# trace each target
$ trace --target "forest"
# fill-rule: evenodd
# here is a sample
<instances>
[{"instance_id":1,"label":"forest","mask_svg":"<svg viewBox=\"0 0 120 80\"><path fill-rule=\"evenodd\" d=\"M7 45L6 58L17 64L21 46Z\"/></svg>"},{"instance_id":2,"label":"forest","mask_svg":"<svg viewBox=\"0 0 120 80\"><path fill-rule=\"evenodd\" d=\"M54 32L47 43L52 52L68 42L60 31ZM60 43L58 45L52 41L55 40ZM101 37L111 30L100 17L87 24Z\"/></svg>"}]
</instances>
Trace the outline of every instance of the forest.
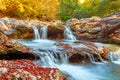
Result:
<instances>
[{"instance_id":1,"label":"forest","mask_svg":"<svg viewBox=\"0 0 120 80\"><path fill-rule=\"evenodd\" d=\"M0 0L0 80L120 80L120 0Z\"/></svg>"},{"instance_id":2,"label":"forest","mask_svg":"<svg viewBox=\"0 0 120 80\"><path fill-rule=\"evenodd\" d=\"M40 20L45 20L49 21L55 19L59 19L63 21L67 21L65 20L72 18L77 18L79 19L94 16L98 16L102 17L108 14L120 11L120 0L45 0L31 0L33 1L27 0L0 0L0 17L12 17L20 19L31 19L36 18Z\"/></svg>"}]
</instances>

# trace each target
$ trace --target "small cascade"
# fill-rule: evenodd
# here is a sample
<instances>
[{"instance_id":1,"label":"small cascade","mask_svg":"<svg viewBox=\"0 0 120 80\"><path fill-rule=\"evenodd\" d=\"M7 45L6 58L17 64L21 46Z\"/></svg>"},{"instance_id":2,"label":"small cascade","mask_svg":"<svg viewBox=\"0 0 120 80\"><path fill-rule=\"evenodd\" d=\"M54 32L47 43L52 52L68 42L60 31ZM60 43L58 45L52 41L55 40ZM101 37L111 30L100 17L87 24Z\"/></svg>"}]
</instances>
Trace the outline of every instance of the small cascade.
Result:
<instances>
[{"instance_id":1,"label":"small cascade","mask_svg":"<svg viewBox=\"0 0 120 80\"><path fill-rule=\"evenodd\" d=\"M47 26L43 26L42 28L41 26L40 34L40 38L43 39L47 39L47 33L48 27Z\"/></svg>"},{"instance_id":2,"label":"small cascade","mask_svg":"<svg viewBox=\"0 0 120 80\"><path fill-rule=\"evenodd\" d=\"M36 64L40 65L44 67L56 67L61 64L67 64L68 63L68 59L67 54L61 51L53 49L54 50L45 49L47 50L36 50L36 51L40 57L40 60L36 61Z\"/></svg>"},{"instance_id":3,"label":"small cascade","mask_svg":"<svg viewBox=\"0 0 120 80\"><path fill-rule=\"evenodd\" d=\"M33 25L34 35L35 35L35 39L40 39L39 31L36 25Z\"/></svg>"},{"instance_id":4,"label":"small cascade","mask_svg":"<svg viewBox=\"0 0 120 80\"><path fill-rule=\"evenodd\" d=\"M34 26L33 24L34 36L35 34L35 39L47 39L47 28L49 27L45 26L41 27L40 32L35 24Z\"/></svg>"},{"instance_id":5,"label":"small cascade","mask_svg":"<svg viewBox=\"0 0 120 80\"><path fill-rule=\"evenodd\" d=\"M95 61L94 56L92 54L86 53L92 63L96 62Z\"/></svg>"},{"instance_id":6,"label":"small cascade","mask_svg":"<svg viewBox=\"0 0 120 80\"><path fill-rule=\"evenodd\" d=\"M116 50L118 51L113 52L109 52L108 55L111 61L119 61L120 63L120 49Z\"/></svg>"},{"instance_id":7,"label":"small cascade","mask_svg":"<svg viewBox=\"0 0 120 80\"><path fill-rule=\"evenodd\" d=\"M64 51L63 50L54 48L55 49L45 49L41 50L39 48L39 50L37 49L36 51L40 57L40 60L39 60L34 63L43 67L56 68L57 68L62 71L65 75L67 75L68 80L86 80L86 77L85 77L78 73L81 73L90 78L94 80L99 80L96 78L101 78L101 77L96 75L96 74L91 73L83 68L82 67L78 67L74 65L74 66L70 64L69 65L67 53ZM92 55L88 53L88 55L92 63L93 62L94 64L94 59L93 55Z\"/></svg>"},{"instance_id":8,"label":"small cascade","mask_svg":"<svg viewBox=\"0 0 120 80\"><path fill-rule=\"evenodd\" d=\"M97 48L99 49L95 50L94 48L87 46L83 44L78 44L80 45L73 45L72 48L77 48L75 49L79 48L77 49L84 48L88 49L95 52L94 53L96 56L97 54L98 59L102 62L104 62L103 58L101 56L98 51L96 51L100 49L99 48L102 48L100 47ZM85 53L89 58L92 63L96 62L95 61L94 55L89 53L90 52L85 52Z\"/></svg>"},{"instance_id":9,"label":"small cascade","mask_svg":"<svg viewBox=\"0 0 120 80\"><path fill-rule=\"evenodd\" d=\"M107 79L106 76L106 75L111 74L108 76L114 77L110 75L114 75L109 73L111 72L110 70L114 70L115 69L116 72L116 67L114 67L114 69L113 68L113 63L112 64L110 63L105 64L103 60L103 62L99 64L96 60L96 55L98 60L102 61L102 58L100 54L99 56L99 51L97 53L97 50L99 50L103 49L101 47L95 48L93 48L84 44L80 43L81 44L70 43L70 45L73 49L70 50L70 53L69 50L64 48L65 47L54 45L58 42L54 41L56 42L52 42L48 40L47 39L47 43L46 40L40 40L33 42L35 41L28 42L28 41L24 43L25 45L30 47L31 49L32 47L35 52L36 53L40 56L40 60L36 60L35 63L35 64L39 65L43 67L50 68L58 68L63 73L67 76L68 80L86 80L90 79L95 80L118 80L116 79L109 79L111 78ZM83 58L88 60L92 62L93 64L86 65L88 64L84 65L76 65L78 64L74 65L69 63L69 60L68 62L70 55L68 54L73 52L74 54L74 49L78 49L77 48L81 50L83 50L79 48L83 48L87 50L84 51L82 55L86 54L85 55L85 58ZM109 53L110 58L111 56L111 60L112 62L114 61L114 63L119 64L118 62L120 62L120 47L119 49L117 48L118 49L114 51ZM89 53L89 51L93 51L94 52L93 54ZM103 73L107 73L108 74L103 74ZM115 62L115 60L116 60L118 61ZM111 66L111 67L109 66L110 64ZM86 55L88 56L87 58ZM51 42L51 46L50 44ZM48 46L49 44L49 48ZM118 73L117 71L116 73ZM43 46L40 46L41 45ZM101 74L98 74L99 73ZM86 76L88 77L85 77ZM118 78L119 80L119 77Z\"/></svg>"},{"instance_id":10,"label":"small cascade","mask_svg":"<svg viewBox=\"0 0 120 80\"><path fill-rule=\"evenodd\" d=\"M64 25L65 30L64 31L64 39L71 40L76 40L76 38L73 34L70 28L71 27L65 26Z\"/></svg>"}]
</instances>

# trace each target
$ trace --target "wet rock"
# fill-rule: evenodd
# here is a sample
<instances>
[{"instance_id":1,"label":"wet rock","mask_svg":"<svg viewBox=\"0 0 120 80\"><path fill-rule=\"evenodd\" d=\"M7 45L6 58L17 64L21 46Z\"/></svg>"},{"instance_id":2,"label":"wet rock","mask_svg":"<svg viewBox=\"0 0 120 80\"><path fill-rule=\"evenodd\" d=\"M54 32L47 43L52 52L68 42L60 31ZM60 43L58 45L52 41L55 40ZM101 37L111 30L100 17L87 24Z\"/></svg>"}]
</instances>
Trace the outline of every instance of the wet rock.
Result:
<instances>
[{"instance_id":1,"label":"wet rock","mask_svg":"<svg viewBox=\"0 0 120 80\"><path fill-rule=\"evenodd\" d=\"M120 23L120 13L118 12L119 13L115 13L108 16L102 18L94 16L90 18L86 18L79 20L75 19L71 19L66 22L67 25L69 25L77 39L80 40L94 41L95 43L96 41L100 42L113 43L120 44L119 36L120 32L119 27L116 31L109 35L108 34L106 39L105 37L103 38L104 33L105 34L109 32L107 31L110 31L110 29L114 28L116 24Z\"/></svg>"},{"instance_id":2,"label":"wet rock","mask_svg":"<svg viewBox=\"0 0 120 80\"><path fill-rule=\"evenodd\" d=\"M8 30L4 32L8 37L15 39L34 39L34 32L32 27L33 25L37 25L38 30L40 30L42 26L48 26L48 38L51 39L63 39L64 27L60 25L64 24L60 21L59 20L55 20L48 22L36 20L29 20L31 21L23 20L18 20L11 18L0 18L0 21L4 23L6 26L7 28L8 26Z\"/></svg>"},{"instance_id":3,"label":"wet rock","mask_svg":"<svg viewBox=\"0 0 120 80\"><path fill-rule=\"evenodd\" d=\"M1 44L9 39L8 38L5 34L4 35L1 31L0 33L0 44Z\"/></svg>"},{"instance_id":4,"label":"wet rock","mask_svg":"<svg viewBox=\"0 0 120 80\"><path fill-rule=\"evenodd\" d=\"M64 27L60 25L49 25L48 28L48 39L55 39L56 40L63 39L64 38L63 34L64 36Z\"/></svg>"},{"instance_id":5,"label":"wet rock","mask_svg":"<svg viewBox=\"0 0 120 80\"><path fill-rule=\"evenodd\" d=\"M59 20L52 20L50 23L51 26L59 26L63 24L63 22Z\"/></svg>"},{"instance_id":6,"label":"wet rock","mask_svg":"<svg viewBox=\"0 0 120 80\"><path fill-rule=\"evenodd\" d=\"M110 31L110 29L114 28L114 25L118 23L120 23L120 13L118 12L119 13L115 13L102 18L94 16L90 18L84 18L80 20L74 18L72 19L67 20L65 23L65 25L69 26L72 30L74 35L75 35L78 40L86 40L96 42L96 41L99 42L113 43L120 44L119 36L120 32L120 30L116 30L112 33L108 35L106 36L108 37L103 37L103 35L109 31ZM58 20L54 20L50 22L41 21L37 20L25 21L27 20L16 20L12 18L1 18L0 21L4 23L9 29L9 30L5 32L9 37L16 39L34 39L34 32L32 28L32 26L33 24L38 25L38 29L40 30L42 25L43 26L48 26L48 39L56 39L56 40L60 39L64 39L64 28L62 24L64 23Z\"/></svg>"},{"instance_id":7,"label":"wet rock","mask_svg":"<svg viewBox=\"0 0 120 80\"><path fill-rule=\"evenodd\" d=\"M0 33L0 59L11 59L15 58L13 59L22 58L35 59L39 59L39 56L34 53L33 52L32 50L22 44L19 43L15 40L13 40L9 38L2 33ZM16 57L17 56L19 57Z\"/></svg>"},{"instance_id":8,"label":"wet rock","mask_svg":"<svg viewBox=\"0 0 120 80\"><path fill-rule=\"evenodd\" d=\"M10 80L22 80L20 79L25 80L67 80L66 78L58 69L54 68L43 68L32 63L34 62L30 60L8 60L10 61L6 60L0 60L0 79L3 80L1 79Z\"/></svg>"},{"instance_id":9,"label":"wet rock","mask_svg":"<svg viewBox=\"0 0 120 80\"><path fill-rule=\"evenodd\" d=\"M72 18L72 19L67 20L65 24L68 26L71 26L79 23L80 21L77 19L76 18Z\"/></svg>"},{"instance_id":10,"label":"wet rock","mask_svg":"<svg viewBox=\"0 0 120 80\"><path fill-rule=\"evenodd\" d=\"M88 41L84 42L86 41L79 41L71 44L67 44L61 43L55 44L58 46L62 46L65 53L66 52L68 56L68 58L70 63L74 64L78 63L76 64L86 64L94 62L96 62L109 61L109 56L107 55L109 51L109 49L108 49L104 46L95 44L91 42L86 42Z\"/></svg>"},{"instance_id":11,"label":"wet rock","mask_svg":"<svg viewBox=\"0 0 120 80\"><path fill-rule=\"evenodd\" d=\"M34 33L32 27L23 25L17 25L13 27L12 26L11 30L9 29L6 33L8 37L15 39L33 39L34 35ZM11 31L11 32L10 33L10 31Z\"/></svg>"},{"instance_id":12,"label":"wet rock","mask_svg":"<svg viewBox=\"0 0 120 80\"><path fill-rule=\"evenodd\" d=\"M1 20L0 23L0 30L3 31L3 32L8 30L8 28Z\"/></svg>"}]
</instances>

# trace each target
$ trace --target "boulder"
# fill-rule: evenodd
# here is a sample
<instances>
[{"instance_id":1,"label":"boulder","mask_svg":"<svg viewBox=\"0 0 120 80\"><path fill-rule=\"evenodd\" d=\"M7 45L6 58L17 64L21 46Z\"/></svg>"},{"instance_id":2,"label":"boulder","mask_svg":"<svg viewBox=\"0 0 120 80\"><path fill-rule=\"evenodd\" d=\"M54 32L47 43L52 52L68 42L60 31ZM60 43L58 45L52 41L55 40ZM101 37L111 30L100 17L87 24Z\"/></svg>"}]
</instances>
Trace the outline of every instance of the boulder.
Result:
<instances>
[{"instance_id":1,"label":"boulder","mask_svg":"<svg viewBox=\"0 0 120 80\"><path fill-rule=\"evenodd\" d=\"M83 41L77 41L79 42L75 42L71 44L59 43L55 44L58 46L63 47L63 51L67 53L69 62L73 64L79 63L80 64L87 64L92 62L96 62L109 61L110 60L108 55L106 54L108 54L110 50L104 46L102 45L97 46L97 45L91 42Z\"/></svg>"},{"instance_id":2,"label":"boulder","mask_svg":"<svg viewBox=\"0 0 120 80\"><path fill-rule=\"evenodd\" d=\"M6 34L8 37L15 39L33 39L34 35L34 33L32 27L24 25L16 25L14 26L7 31Z\"/></svg>"},{"instance_id":3,"label":"boulder","mask_svg":"<svg viewBox=\"0 0 120 80\"><path fill-rule=\"evenodd\" d=\"M67 20L65 24L68 26L71 26L76 24L80 22L78 19L74 18Z\"/></svg>"},{"instance_id":4,"label":"boulder","mask_svg":"<svg viewBox=\"0 0 120 80\"><path fill-rule=\"evenodd\" d=\"M7 36L0 32L0 59L17 59L22 58L35 59L39 59L39 56L37 54L33 53L33 51L27 47L22 44L19 43L15 40L8 38Z\"/></svg>"},{"instance_id":5,"label":"boulder","mask_svg":"<svg viewBox=\"0 0 120 80\"><path fill-rule=\"evenodd\" d=\"M120 38L119 36L120 32L120 28L119 24L118 26L116 25L120 23L120 12L116 12L118 13L114 13L109 15L102 18L94 16L90 18L86 18L79 20L75 19L71 19L67 21L66 20L66 25L69 25L71 28L74 34L78 40L83 40L92 41L97 42L95 41L100 42L113 43L120 44ZM108 33L110 34L107 34ZM107 36L104 36L105 35Z\"/></svg>"},{"instance_id":6,"label":"boulder","mask_svg":"<svg viewBox=\"0 0 120 80\"><path fill-rule=\"evenodd\" d=\"M65 38L64 37L63 34L64 36L64 27L63 27L61 22L59 21L52 21L50 25L48 27L48 39L53 39L57 40ZM54 24L54 22L55 22L55 23Z\"/></svg>"}]
</instances>

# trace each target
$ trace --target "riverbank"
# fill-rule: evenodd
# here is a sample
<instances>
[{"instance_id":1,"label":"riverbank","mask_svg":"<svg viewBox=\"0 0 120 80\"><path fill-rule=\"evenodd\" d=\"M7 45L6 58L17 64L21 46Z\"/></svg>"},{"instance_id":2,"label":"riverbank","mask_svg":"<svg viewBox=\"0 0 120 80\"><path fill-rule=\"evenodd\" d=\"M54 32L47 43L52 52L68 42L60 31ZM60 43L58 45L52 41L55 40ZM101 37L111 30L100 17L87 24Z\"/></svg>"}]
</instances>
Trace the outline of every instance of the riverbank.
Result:
<instances>
[{"instance_id":1,"label":"riverbank","mask_svg":"<svg viewBox=\"0 0 120 80\"><path fill-rule=\"evenodd\" d=\"M29 21L25 20L18 20L11 18L0 18L0 64L3 66L0 66L0 71L1 79L22 79L20 78L27 80L27 79L38 80L44 79L48 80L52 79L57 80L66 80L66 77L57 69L59 65L64 63L71 64L91 64L95 62L102 62L106 61L108 62L112 60L118 60L119 58L119 45L116 49L112 49L117 46L101 44L103 43L120 44L120 35L119 37L120 31L120 14L119 12L116 14L114 14L107 16L103 18L95 17L78 20L79 19L71 19L65 22L62 22L58 20L56 20L49 22L45 22L37 20L33 20ZM38 63L38 65L33 64L33 60L34 61ZM45 66L49 68L44 68L43 66ZM54 68L50 68L51 67L56 67ZM98 42L103 42L101 43Z\"/></svg>"}]
</instances>

